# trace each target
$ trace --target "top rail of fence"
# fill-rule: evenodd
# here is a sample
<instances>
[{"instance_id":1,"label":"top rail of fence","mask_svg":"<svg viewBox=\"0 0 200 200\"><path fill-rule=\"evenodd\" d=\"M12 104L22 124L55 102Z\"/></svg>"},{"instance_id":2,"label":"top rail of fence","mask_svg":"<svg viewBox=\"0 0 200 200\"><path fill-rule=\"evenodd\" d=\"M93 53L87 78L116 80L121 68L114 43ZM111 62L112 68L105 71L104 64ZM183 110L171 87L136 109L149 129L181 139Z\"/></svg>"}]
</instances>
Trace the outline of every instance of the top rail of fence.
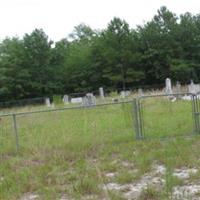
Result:
<instances>
[{"instance_id":1,"label":"top rail of fence","mask_svg":"<svg viewBox=\"0 0 200 200\"><path fill-rule=\"evenodd\" d=\"M183 95L196 96L196 94L190 93L186 92L188 93L178 93L164 94L159 94L149 95L145 95L138 97L136 98L138 99L150 98L149 97L151 98L152 97L156 97L171 96Z\"/></svg>"},{"instance_id":2,"label":"top rail of fence","mask_svg":"<svg viewBox=\"0 0 200 200\"><path fill-rule=\"evenodd\" d=\"M103 103L95 105L85 106L77 106L69 107L57 108L49 109L39 110L24 112L14 112L10 113L0 114L0 117L6 117L15 115L16 116L23 115L27 115L41 113L52 112L68 110L85 109L87 108L98 107L110 105L113 105L127 103L131 103L137 98L133 98L130 100L123 101L117 102L107 103Z\"/></svg>"}]
</instances>

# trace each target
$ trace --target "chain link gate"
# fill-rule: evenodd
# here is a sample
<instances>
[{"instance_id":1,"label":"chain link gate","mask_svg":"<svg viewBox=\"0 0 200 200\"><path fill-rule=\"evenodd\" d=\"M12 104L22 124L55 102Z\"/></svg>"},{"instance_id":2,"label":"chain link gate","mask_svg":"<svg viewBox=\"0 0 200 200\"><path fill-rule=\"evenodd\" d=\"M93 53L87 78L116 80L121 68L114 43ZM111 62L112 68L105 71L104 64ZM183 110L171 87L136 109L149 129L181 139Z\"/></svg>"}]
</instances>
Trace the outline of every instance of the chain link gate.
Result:
<instances>
[{"instance_id":1,"label":"chain link gate","mask_svg":"<svg viewBox=\"0 0 200 200\"><path fill-rule=\"evenodd\" d=\"M200 92L195 95L193 95L193 107L194 123L194 129L197 134L200 134Z\"/></svg>"},{"instance_id":2,"label":"chain link gate","mask_svg":"<svg viewBox=\"0 0 200 200\"><path fill-rule=\"evenodd\" d=\"M145 96L134 99L135 111L134 109L135 117L135 130L137 139L150 138L161 138L179 136L185 136L190 135L196 133L200 133L200 118L199 120L200 112L200 108L198 96L190 93L176 93L172 94L151 95Z\"/></svg>"}]
</instances>

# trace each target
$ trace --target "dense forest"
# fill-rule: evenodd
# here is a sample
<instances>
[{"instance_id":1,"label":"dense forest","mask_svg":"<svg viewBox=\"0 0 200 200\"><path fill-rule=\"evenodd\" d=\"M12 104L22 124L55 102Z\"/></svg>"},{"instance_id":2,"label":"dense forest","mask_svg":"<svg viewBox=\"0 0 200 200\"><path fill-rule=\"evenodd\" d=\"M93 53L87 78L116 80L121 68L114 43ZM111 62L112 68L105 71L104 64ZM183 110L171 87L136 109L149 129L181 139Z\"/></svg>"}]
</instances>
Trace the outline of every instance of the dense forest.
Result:
<instances>
[{"instance_id":1,"label":"dense forest","mask_svg":"<svg viewBox=\"0 0 200 200\"><path fill-rule=\"evenodd\" d=\"M35 29L31 34L26 34L21 38L13 37L2 40L0 44L0 100L3 101L13 99L29 98L55 94L66 94L78 92L85 92L96 91L99 87L103 87L112 90L119 88L123 89L130 88L141 85L152 85L164 83L165 77L169 77L178 82L185 83L192 79L197 82L200 80L200 14L194 15L190 13L186 13L179 16L170 11L165 7L161 7L152 20L134 29L130 28L128 22L116 17L112 19L104 30L94 30L85 24L81 24L75 27L73 32L68 36L59 41L55 42L51 41L42 29Z\"/></svg>"}]
</instances>

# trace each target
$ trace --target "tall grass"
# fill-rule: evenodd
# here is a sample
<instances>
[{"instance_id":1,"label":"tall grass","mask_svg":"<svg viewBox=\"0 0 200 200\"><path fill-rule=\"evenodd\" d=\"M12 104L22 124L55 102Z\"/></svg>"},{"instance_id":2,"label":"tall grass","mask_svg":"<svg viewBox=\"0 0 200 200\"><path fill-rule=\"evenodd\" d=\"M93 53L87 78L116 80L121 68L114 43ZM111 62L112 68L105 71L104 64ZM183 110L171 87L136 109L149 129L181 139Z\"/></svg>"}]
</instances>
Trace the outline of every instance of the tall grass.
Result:
<instances>
[{"instance_id":1,"label":"tall grass","mask_svg":"<svg viewBox=\"0 0 200 200\"><path fill-rule=\"evenodd\" d=\"M157 162L166 165L169 169L182 166L198 167L199 163L199 138L195 137L188 139L183 138L163 141L158 140L144 141L139 141L135 140L135 133L133 119L133 103L123 103L112 105L86 108L28 115L23 115L17 116L17 123L18 127L20 151L16 153L15 143L13 130L12 119L7 117L1 119L0 138L0 150L1 154L0 171L0 199L5 200L19 199L24 194L31 193L35 193L39 195L39 199L59 199L65 194L68 198L81 199L90 196L91 199L122 199L121 194L115 194L103 190L101 186L109 181L105 174L111 172L117 174L113 181L117 181L121 184L133 182L139 179L142 175L150 170L153 163ZM153 99L143 102L144 109L143 113L145 130L146 136L153 137L180 135L184 134L187 135L192 132L192 124L191 107L190 102L179 101L172 103L165 99ZM167 183L166 194L170 194L173 185L177 182L170 178L170 174L166 176ZM124 162L130 163L125 167Z\"/></svg>"}]
</instances>

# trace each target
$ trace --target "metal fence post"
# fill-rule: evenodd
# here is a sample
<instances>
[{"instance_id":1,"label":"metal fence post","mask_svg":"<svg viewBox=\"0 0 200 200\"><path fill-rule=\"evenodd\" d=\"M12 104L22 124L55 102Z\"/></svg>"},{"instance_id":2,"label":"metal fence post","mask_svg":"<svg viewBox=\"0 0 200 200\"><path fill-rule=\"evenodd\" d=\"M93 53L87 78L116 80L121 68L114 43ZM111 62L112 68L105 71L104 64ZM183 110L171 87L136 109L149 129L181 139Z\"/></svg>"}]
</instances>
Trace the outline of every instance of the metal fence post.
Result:
<instances>
[{"instance_id":1,"label":"metal fence post","mask_svg":"<svg viewBox=\"0 0 200 200\"><path fill-rule=\"evenodd\" d=\"M141 106L140 99L136 98L135 100L134 98L134 117L135 125L136 139L143 139L143 118L141 110Z\"/></svg>"},{"instance_id":2,"label":"metal fence post","mask_svg":"<svg viewBox=\"0 0 200 200\"><path fill-rule=\"evenodd\" d=\"M197 133L200 134L200 130L199 117L199 111L200 113L199 106L198 97L199 96L195 95L195 100L196 108L195 113L196 127Z\"/></svg>"},{"instance_id":3,"label":"metal fence post","mask_svg":"<svg viewBox=\"0 0 200 200\"><path fill-rule=\"evenodd\" d=\"M198 99L197 95L192 95L192 104L193 112L192 110L193 114L193 125L194 123L193 127L194 131L192 131L196 134L199 134L200 132L199 116L199 112Z\"/></svg>"},{"instance_id":4,"label":"metal fence post","mask_svg":"<svg viewBox=\"0 0 200 200\"><path fill-rule=\"evenodd\" d=\"M133 100L134 108L134 122L135 126L133 127L135 127L136 139L140 139L139 123L138 120L138 108L137 99L135 99Z\"/></svg>"},{"instance_id":5,"label":"metal fence post","mask_svg":"<svg viewBox=\"0 0 200 200\"><path fill-rule=\"evenodd\" d=\"M197 133L197 129L196 114L197 109L196 106L196 96L194 95L190 96L192 97L192 109L193 123L193 133L196 134Z\"/></svg>"},{"instance_id":6,"label":"metal fence post","mask_svg":"<svg viewBox=\"0 0 200 200\"><path fill-rule=\"evenodd\" d=\"M143 119L143 111L141 101L142 97L140 98L139 98L137 102L138 110L138 115L139 127L140 139L144 139L144 135L143 126L144 126L143 121L144 117Z\"/></svg>"},{"instance_id":7,"label":"metal fence post","mask_svg":"<svg viewBox=\"0 0 200 200\"><path fill-rule=\"evenodd\" d=\"M198 99L199 100L197 95L196 94L196 98L197 110L196 117L198 130L198 134L200 134L200 121L198 120L200 120L199 116L200 118L199 111L200 113L199 103Z\"/></svg>"},{"instance_id":8,"label":"metal fence post","mask_svg":"<svg viewBox=\"0 0 200 200\"><path fill-rule=\"evenodd\" d=\"M13 116L13 126L15 137L16 147L18 153L19 148L19 144L18 133L17 127L16 114L11 115Z\"/></svg>"}]
</instances>

